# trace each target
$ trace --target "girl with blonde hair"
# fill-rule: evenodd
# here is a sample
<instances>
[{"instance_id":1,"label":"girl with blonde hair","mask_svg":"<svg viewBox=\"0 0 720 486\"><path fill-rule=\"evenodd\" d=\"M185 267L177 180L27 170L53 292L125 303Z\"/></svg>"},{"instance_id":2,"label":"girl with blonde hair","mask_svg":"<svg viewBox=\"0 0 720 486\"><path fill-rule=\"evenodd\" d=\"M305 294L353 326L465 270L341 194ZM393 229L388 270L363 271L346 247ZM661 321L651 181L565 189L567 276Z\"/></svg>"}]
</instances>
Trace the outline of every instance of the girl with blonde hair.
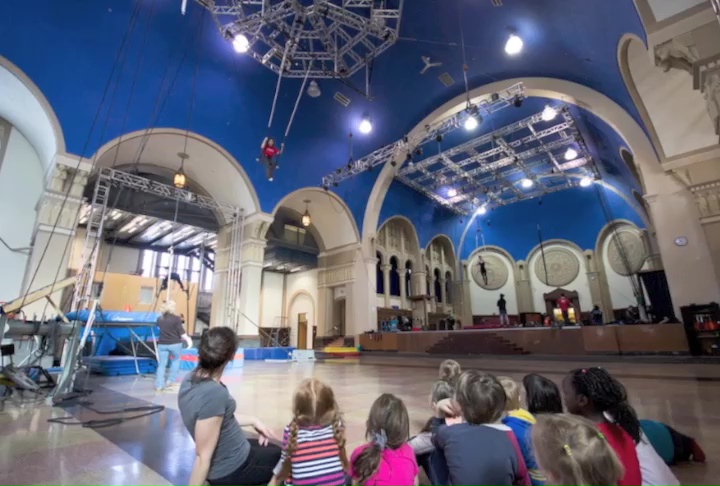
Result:
<instances>
[{"instance_id":1,"label":"girl with blonde hair","mask_svg":"<svg viewBox=\"0 0 720 486\"><path fill-rule=\"evenodd\" d=\"M332 388L316 379L307 379L302 382L296 391L293 402L293 419L285 428L283 438L282 455L274 471L274 475L269 484L274 485L286 484L301 485L344 485L347 481L346 472L349 466L345 448L345 432L340 413Z\"/></svg>"},{"instance_id":2,"label":"girl with blonde hair","mask_svg":"<svg viewBox=\"0 0 720 486\"><path fill-rule=\"evenodd\" d=\"M532 429L532 445L539 467L547 475L547 483L557 485L597 486L617 485L624 474L624 469L613 449L603 435L592 422L582 417L568 414L557 414L555 415L540 415Z\"/></svg>"}]
</instances>

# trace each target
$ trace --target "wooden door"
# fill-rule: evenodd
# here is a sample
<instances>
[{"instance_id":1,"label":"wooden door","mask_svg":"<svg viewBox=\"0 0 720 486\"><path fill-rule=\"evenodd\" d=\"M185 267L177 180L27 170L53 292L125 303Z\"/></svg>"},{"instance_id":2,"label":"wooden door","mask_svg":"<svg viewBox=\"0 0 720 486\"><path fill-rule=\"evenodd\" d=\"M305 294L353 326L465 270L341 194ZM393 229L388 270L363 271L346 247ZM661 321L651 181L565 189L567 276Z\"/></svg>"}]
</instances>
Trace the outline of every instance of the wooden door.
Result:
<instances>
[{"instance_id":1,"label":"wooden door","mask_svg":"<svg viewBox=\"0 0 720 486\"><path fill-rule=\"evenodd\" d=\"M299 313L298 316L298 338L297 349L307 349L307 325L308 327L307 314L305 313Z\"/></svg>"}]
</instances>

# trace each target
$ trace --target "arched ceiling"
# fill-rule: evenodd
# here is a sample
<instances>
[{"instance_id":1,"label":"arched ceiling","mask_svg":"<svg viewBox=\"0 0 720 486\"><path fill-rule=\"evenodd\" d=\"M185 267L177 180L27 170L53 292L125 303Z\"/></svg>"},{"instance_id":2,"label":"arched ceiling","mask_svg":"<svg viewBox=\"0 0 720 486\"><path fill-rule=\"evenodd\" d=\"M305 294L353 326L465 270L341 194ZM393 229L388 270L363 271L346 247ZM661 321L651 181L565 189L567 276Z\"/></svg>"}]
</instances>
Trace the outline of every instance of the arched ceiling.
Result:
<instances>
[{"instance_id":1,"label":"arched ceiling","mask_svg":"<svg viewBox=\"0 0 720 486\"><path fill-rule=\"evenodd\" d=\"M399 41L376 60L372 74L372 102L337 81L319 80L320 98L302 98L274 183L264 180L264 168L255 161L263 135L282 136L302 80L283 80L272 130L266 128L276 81L276 75L247 56L237 55L197 4L190 2L187 15L181 16L178 2L107 0L73 3L39 0L30 8L22 2L0 3L0 53L19 66L46 96L64 128L69 153L89 155L109 140L150 125L186 129L195 68L195 44L198 48L196 91L190 129L222 146L242 165L259 196L262 209L269 212L287 194L301 187L318 185L322 176L347 162L349 154L348 133L355 130L363 113L371 115L375 128L369 136L353 136L353 156L357 158L403 136L434 108L463 92L463 63L467 63L470 89L498 80L531 76L558 78L580 83L608 96L639 120L617 66L617 43L624 33L645 37L634 4L627 0L606 0L589 3L563 0L504 0L498 8L489 0L406 0ZM604 153L618 155L620 137L588 112L578 109L584 124L583 133L589 145L595 145L595 155L605 163ZM337 191L348 204L358 225L378 170L341 186ZM124 67L111 85L92 138L88 136L116 56L137 4L139 13L130 36ZM524 39L525 51L511 58L502 51L510 28ZM443 64L420 75L423 55ZM501 114L509 123L523 117L522 109ZM622 170L609 161L605 172L623 178ZM351 100L346 108L332 98L337 91ZM447 72L455 82L447 88L437 77ZM200 22L205 22L199 44L192 42ZM364 73L359 73L350 81L363 87ZM466 55L462 53L459 21L463 26ZM135 84L135 68L141 74Z\"/></svg>"}]
</instances>

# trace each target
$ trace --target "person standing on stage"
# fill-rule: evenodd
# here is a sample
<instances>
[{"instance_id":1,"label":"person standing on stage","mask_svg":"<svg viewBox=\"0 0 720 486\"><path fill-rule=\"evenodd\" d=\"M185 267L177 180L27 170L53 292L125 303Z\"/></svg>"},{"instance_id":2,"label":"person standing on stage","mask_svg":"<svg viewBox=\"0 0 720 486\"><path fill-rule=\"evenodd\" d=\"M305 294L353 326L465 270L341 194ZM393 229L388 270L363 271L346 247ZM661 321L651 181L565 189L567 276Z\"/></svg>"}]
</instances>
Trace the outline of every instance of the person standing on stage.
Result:
<instances>
[{"instance_id":1,"label":"person standing on stage","mask_svg":"<svg viewBox=\"0 0 720 486\"><path fill-rule=\"evenodd\" d=\"M506 307L507 304L503 294L500 294L500 298L497 302L497 306L499 311L500 321L501 326L505 327L509 326L509 320Z\"/></svg>"},{"instance_id":2,"label":"person standing on stage","mask_svg":"<svg viewBox=\"0 0 720 486\"><path fill-rule=\"evenodd\" d=\"M560 297L557 301L557 306L561 311L563 319L563 323L566 325L570 324L568 311L571 305L571 301L562 292Z\"/></svg>"}]
</instances>

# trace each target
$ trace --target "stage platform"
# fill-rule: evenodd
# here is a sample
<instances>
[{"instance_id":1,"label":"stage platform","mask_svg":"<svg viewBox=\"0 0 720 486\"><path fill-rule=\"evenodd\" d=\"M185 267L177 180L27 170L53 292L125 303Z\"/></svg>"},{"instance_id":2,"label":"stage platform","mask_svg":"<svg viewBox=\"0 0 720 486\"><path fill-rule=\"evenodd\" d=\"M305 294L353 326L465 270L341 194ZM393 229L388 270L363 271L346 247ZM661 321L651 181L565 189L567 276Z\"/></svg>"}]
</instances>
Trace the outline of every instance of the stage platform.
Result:
<instances>
[{"instance_id":1,"label":"stage platform","mask_svg":"<svg viewBox=\"0 0 720 486\"><path fill-rule=\"evenodd\" d=\"M689 354L688 342L682 324L648 324L644 325L617 325L582 327L548 328L522 328L446 331L422 331L364 334L359 337L362 351L396 351L400 353L425 353L439 355L462 355L485 354L525 355L530 354L555 355L590 355Z\"/></svg>"}]
</instances>

